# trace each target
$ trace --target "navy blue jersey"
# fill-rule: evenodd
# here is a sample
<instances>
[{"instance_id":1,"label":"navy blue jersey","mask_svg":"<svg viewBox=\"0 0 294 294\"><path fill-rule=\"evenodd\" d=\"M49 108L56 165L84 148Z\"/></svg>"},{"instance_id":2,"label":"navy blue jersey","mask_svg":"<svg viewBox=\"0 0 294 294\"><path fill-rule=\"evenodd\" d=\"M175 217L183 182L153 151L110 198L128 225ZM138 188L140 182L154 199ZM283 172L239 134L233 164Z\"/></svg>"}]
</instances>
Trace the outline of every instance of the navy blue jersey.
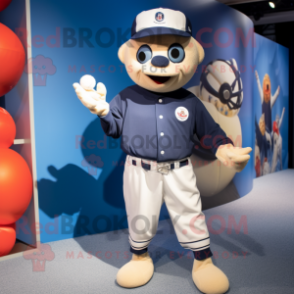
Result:
<instances>
[{"instance_id":1,"label":"navy blue jersey","mask_svg":"<svg viewBox=\"0 0 294 294\"><path fill-rule=\"evenodd\" d=\"M172 92L162 93L155 93L136 85L127 88L120 92L110 103L110 111L105 117L101 118L101 124L105 134L114 138L121 138L121 147L125 153L132 156L162 162L179 160L191 156L195 143L195 139L194 134L196 134L204 149L209 149L214 155L219 145L233 143L214 120L206 109L202 102L192 93L182 88Z\"/></svg>"}]
</instances>

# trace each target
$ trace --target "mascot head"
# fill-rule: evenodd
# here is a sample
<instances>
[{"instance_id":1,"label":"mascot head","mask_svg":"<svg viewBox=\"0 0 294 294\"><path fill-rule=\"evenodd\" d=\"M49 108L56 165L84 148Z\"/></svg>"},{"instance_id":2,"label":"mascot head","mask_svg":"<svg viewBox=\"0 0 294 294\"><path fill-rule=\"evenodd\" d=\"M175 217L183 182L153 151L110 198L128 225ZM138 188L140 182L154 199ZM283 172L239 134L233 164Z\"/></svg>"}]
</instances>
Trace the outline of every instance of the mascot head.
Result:
<instances>
[{"instance_id":1,"label":"mascot head","mask_svg":"<svg viewBox=\"0 0 294 294\"><path fill-rule=\"evenodd\" d=\"M204 59L204 51L202 47L192 36L192 29L190 21L182 12L169 9L159 8L141 12L142 13L138 14L132 25L131 39L125 43L119 48L118 55L121 62L125 64L128 73L131 79L138 85L148 90L156 92L168 92L176 90L184 86L193 76L198 65Z\"/></svg>"},{"instance_id":2,"label":"mascot head","mask_svg":"<svg viewBox=\"0 0 294 294\"><path fill-rule=\"evenodd\" d=\"M267 104L270 101L271 97L271 83L270 78L268 74L265 74L263 81L263 92L264 100Z\"/></svg>"}]
</instances>

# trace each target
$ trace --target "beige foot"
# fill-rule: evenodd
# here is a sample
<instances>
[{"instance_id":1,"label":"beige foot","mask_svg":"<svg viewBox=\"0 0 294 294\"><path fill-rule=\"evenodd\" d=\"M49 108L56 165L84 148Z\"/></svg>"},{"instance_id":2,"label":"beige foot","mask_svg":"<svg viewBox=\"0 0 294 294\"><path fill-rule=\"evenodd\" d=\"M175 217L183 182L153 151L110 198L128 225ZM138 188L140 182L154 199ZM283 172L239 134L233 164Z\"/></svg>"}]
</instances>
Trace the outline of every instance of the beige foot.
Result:
<instances>
[{"instance_id":1,"label":"beige foot","mask_svg":"<svg viewBox=\"0 0 294 294\"><path fill-rule=\"evenodd\" d=\"M152 277L154 271L154 267L153 262L147 251L145 254L139 255L133 254L132 259L119 270L116 279L118 284L123 287L128 288L133 288L141 286L147 283Z\"/></svg>"},{"instance_id":2,"label":"beige foot","mask_svg":"<svg viewBox=\"0 0 294 294\"><path fill-rule=\"evenodd\" d=\"M206 294L222 294L228 291L229 287L229 282L227 276L218 268L214 265L211 258L207 258L201 261L195 259L192 272L192 277L195 284L198 289L202 292Z\"/></svg>"}]
</instances>

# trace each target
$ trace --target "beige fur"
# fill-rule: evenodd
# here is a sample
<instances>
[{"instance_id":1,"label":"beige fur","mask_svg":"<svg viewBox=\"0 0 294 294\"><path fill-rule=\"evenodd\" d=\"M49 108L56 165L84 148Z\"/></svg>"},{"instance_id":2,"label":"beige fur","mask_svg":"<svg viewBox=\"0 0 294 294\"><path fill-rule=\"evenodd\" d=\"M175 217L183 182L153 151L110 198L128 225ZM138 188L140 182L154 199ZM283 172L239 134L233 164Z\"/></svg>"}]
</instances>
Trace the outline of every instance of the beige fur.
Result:
<instances>
[{"instance_id":1,"label":"beige fur","mask_svg":"<svg viewBox=\"0 0 294 294\"><path fill-rule=\"evenodd\" d=\"M200 291L207 294L221 294L227 292L229 288L229 282L227 276L218 268L214 265L211 258L206 259L201 261L195 259L192 271L192 277L195 284Z\"/></svg>"},{"instance_id":2,"label":"beige fur","mask_svg":"<svg viewBox=\"0 0 294 294\"><path fill-rule=\"evenodd\" d=\"M145 254L139 255L133 254L132 259L119 270L116 279L117 283L121 286L127 288L133 288L141 286L145 284L152 278L154 271L154 267L153 262L147 251Z\"/></svg>"}]
</instances>

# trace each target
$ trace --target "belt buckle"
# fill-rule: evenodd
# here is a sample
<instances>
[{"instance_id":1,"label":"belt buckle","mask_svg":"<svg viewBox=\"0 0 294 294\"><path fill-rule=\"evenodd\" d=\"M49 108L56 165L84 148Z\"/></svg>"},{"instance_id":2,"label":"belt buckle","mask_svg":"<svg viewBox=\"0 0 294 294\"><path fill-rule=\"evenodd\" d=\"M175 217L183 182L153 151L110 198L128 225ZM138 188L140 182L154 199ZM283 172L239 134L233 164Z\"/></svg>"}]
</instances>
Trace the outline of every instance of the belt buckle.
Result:
<instances>
[{"instance_id":1,"label":"belt buckle","mask_svg":"<svg viewBox=\"0 0 294 294\"><path fill-rule=\"evenodd\" d=\"M158 163L157 166L157 170L158 172L163 174L166 175L167 175L169 171L171 168L170 164L168 163Z\"/></svg>"}]
</instances>

